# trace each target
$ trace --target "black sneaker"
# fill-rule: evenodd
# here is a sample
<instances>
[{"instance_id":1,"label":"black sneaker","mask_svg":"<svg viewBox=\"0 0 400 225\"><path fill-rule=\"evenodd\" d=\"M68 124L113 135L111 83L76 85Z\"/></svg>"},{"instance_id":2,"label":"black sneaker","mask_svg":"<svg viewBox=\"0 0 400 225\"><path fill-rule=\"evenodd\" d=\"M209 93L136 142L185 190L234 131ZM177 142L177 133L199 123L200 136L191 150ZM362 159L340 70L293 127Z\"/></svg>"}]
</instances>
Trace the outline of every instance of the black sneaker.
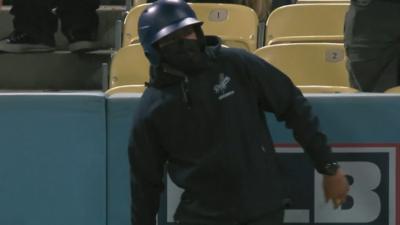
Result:
<instances>
[{"instance_id":1,"label":"black sneaker","mask_svg":"<svg viewBox=\"0 0 400 225\"><path fill-rule=\"evenodd\" d=\"M1 40L0 41L0 52L19 53L24 53L45 52L55 51L54 43L45 43L38 41L35 39L22 32L17 32L15 31L12 33L7 37Z\"/></svg>"},{"instance_id":2,"label":"black sneaker","mask_svg":"<svg viewBox=\"0 0 400 225\"><path fill-rule=\"evenodd\" d=\"M69 50L72 52L85 52L94 50L98 49L99 45L96 41L96 33L92 32L92 33L85 34L85 33L78 34L72 35L74 34L69 34L66 36L70 44L69 45Z\"/></svg>"}]
</instances>

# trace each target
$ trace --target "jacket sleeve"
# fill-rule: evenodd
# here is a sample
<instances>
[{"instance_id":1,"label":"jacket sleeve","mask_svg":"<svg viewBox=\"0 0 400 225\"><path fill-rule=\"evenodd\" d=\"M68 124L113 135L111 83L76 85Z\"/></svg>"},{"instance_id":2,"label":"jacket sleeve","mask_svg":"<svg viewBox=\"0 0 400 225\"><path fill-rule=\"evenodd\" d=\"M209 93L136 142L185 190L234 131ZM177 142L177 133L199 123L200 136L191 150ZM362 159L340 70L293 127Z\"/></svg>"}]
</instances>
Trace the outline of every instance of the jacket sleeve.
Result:
<instances>
[{"instance_id":1,"label":"jacket sleeve","mask_svg":"<svg viewBox=\"0 0 400 225\"><path fill-rule=\"evenodd\" d=\"M274 113L276 117L279 121L285 121L286 127L292 129L294 138L302 147L309 156L318 172L325 174L325 166L327 163L336 162L331 152L331 148L327 143L326 135L320 131L318 118L312 113L311 106L301 92L286 75L267 62L255 55L248 54L248 58L245 63L250 73L250 78L251 82L255 88L259 104L262 110Z\"/></svg>"},{"instance_id":2,"label":"jacket sleeve","mask_svg":"<svg viewBox=\"0 0 400 225\"><path fill-rule=\"evenodd\" d=\"M163 182L164 166L166 159L166 155L160 146L155 129L151 122L145 119L140 119L135 121L134 126L131 133L129 145L129 155L131 179L131 216L132 225L156 225L156 216L159 208L160 200L160 195L164 188Z\"/></svg>"}]
</instances>

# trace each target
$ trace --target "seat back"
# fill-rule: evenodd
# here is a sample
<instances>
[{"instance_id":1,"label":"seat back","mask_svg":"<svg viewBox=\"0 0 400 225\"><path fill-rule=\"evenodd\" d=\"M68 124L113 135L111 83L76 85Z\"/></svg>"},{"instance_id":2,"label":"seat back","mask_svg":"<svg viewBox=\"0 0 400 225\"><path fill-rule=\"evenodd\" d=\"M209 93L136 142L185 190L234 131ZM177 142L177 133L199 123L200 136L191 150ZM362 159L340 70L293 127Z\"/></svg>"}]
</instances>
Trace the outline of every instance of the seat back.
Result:
<instances>
[{"instance_id":1,"label":"seat back","mask_svg":"<svg viewBox=\"0 0 400 225\"><path fill-rule=\"evenodd\" d=\"M258 17L256 13L249 7L237 4L224 4L202 3L192 3L191 6L200 20L204 22L202 27L205 34L208 35L218 35L222 40L224 45L231 47L234 47L246 49L253 52L257 47L257 37Z\"/></svg>"},{"instance_id":2,"label":"seat back","mask_svg":"<svg viewBox=\"0 0 400 225\"><path fill-rule=\"evenodd\" d=\"M319 93L317 94L326 93L330 93L328 94L335 93L355 93L360 91L358 90L350 87L340 86L329 86L311 85L304 85L306 86L298 85L300 86L296 86L304 93L310 93L308 94L315 93Z\"/></svg>"},{"instance_id":3,"label":"seat back","mask_svg":"<svg viewBox=\"0 0 400 225\"><path fill-rule=\"evenodd\" d=\"M125 18L123 28L122 47L128 46L129 44L138 43L139 43L138 30L138 21L141 14L150 4L141 4L134 6L129 12Z\"/></svg>"},{"instance_id":4,"label":"seat back","mask_svg":"<svg viewBox=\"0 0 400 225\"><path fill-rule=\"evenodd\" d=\"M230 47L236 47L246 49L253 52L257 47L257 36L258 18L256 13L250 8L246 6L235 4L202 3L192 3L190 4L199 19L204 22L202 27L205 34L208 35L216 35L222 38L224 44ZM135 7L128 13L124 23L123 46L126 46L131 43L136 43L139 41L137 32L138 28L138 19L141 13L150 4L143 4Z\"/></svg>"},{"instance_id":5,"label":"seat back","mask_svg":"<svg viewBox=\"0 0 400 225\"><path fill-rule=\"evenodd\" d=\"M298 0L297 3L297 4L301 4L316 3L350 3L350 0Z\"/></svg>"},{"instance_id":6,"label":"seat back","mask_svg":"<svg viewBox=\"0 0 400 225\"><path fill-rule=\"evenodd\" d=\"M343 44L323 43L295 43L293 44L286 44L266 46L256 51L255 54L264 59L290 77L294 84L300 86L308 85L331 86L342 86L349 87L349 80L347 71L345 65L345 53Z\"/></svg>"},{"instance_id":7,"label":"seat back","mask_svg":"<svg viewBox=\"0 0 400 225\"><path fill-rule=\"evenodd\" d=\"M400 93L400 86L398 86L385 90L385 93Z\"/></svg>"},{"instance_id":8,"label":"seat back","mask_svg":"<svg viewBox=\"0 0 400 225\"><path fill-rule=\"evenodd\" d=\"M149 71L150 65L148 61L140 44L134 44L121 48L112 58L110 73L110 88L125 85L132 84L143 85L149 78Z\"/></svg>"},{"instance_id":9,"label":"seat back","mask_svg":"<svg viewBox=\"0 0 400 225\"><path fill-rule=\"evenodd\" d=\"M146 4L147 1L145 0L132 0L132 3L131 3L133 7L143 4Z\"/></svg>"},{"instance_id":10,"label":"seat back","mask_svg":"<svg viewBox=\"0 0 400 225\"><path fill-rule=\"evenodd\" d=\"M146 87L144 86L146 85L125 85L121 86L118 86L110 89L106 91L106 96L110 96L114 94L127 93L143 93Z\"/></svg>"},{"instance_id":11,"label":"seat back","mask_svg":"<svg viewBox=\"0 0 400 225\"><path fill-rule=\"evenodd\" d=\"M265 45L284 43L303 42L330 42L343 43L343 31L345 15L350 4L341 3L334 4L324 3L318 4L294 4L281 7L272 12L266 23L266 38Z\"/></svg>"}]
</instances>

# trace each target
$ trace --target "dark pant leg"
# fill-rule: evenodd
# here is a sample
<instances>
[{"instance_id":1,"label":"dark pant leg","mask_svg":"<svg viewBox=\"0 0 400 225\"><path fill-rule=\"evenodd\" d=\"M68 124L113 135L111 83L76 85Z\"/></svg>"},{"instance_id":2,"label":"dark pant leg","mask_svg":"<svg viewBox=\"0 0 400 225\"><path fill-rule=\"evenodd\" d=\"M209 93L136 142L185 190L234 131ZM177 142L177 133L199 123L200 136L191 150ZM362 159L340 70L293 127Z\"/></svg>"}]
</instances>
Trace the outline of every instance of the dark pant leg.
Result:
<instances>
[{"instance_id":1,"label":"dark pant leg","mask_svg":"<svg viewBox=\"0 0 400 225\"><path fill-rule=\"evenodd\" d=\"M400 85L399 76L399 54L400 32L400 3L370 0L371 1L352 0L350 7L345 20L345 44L348 61L347 65L352 86L363 91L372 92L382 92L387 89L394 86Z\"/></svg>"},{"instance_id":2,"label":"dark pant leg","mask_svg":"<svg viewBox=\"0 0 400 225\"><path fill-rule=\"evenodd\" d=\"M394 48L390 48L386 49L348 49L348 51L356 51L349 54L349 59L347 63L347 68L349 73L351 86L362 91L369 92L383 92L388 89L392 87L396 86L400 84L399 75L399 55L398 51ZM354 54L370 54L365 51L372 52L376 57L366 58L359 58Z\"/></svg>"},{"instance_id":3,"label":"dark pant leg","mask_svg":"<svg viewBox=\"0 0 400 225\"><path fill-rule=\"evenodd\" d=\"M275 211L268 214L264 216L263 217L245 224L246 225L283 225L284 215L284 209L280 209L280 210Z\"/></svg>"},{"instance_id":4,"label":"dark pant leg","mask_svg":"<svg viewBox=\"0 0 400 225\"><path fill-rule=\"evenodd\" d=\"M288 5L293 3L292 0L273 0L272 3L271 7L273 11L274 10L282 6Z\"/></svg>"},{"instance_id":5,"label":"dark pant leg","mask_svg":"<svg viewBox=\"0 0 400 225\"><path fill-rule=\"evenodd\" d=\"M227 224L236 225L284 225L283 220L284 222L284 210L283 208L275 211L262 216L262 217L254 219L250 221L242 223L226 222L222 222L224 223L214 221L212 222L199 221L195 222L175 222L174 225L208 225L213 224L211 225L216 225L220 224L221 225L229 225Z\"/></svg>"},{"instance_id":6,"label":"dark pant leg","mask_svg":"<svg viewBox=\"0 0 400 225\"><path fill-rule=\"evenodd\" d=\"M11 14L15 16L13 22L15 30L19 32L24 32L33 38L37 39L39 41L54 43L54 39L53 35L57 30L57 17L50 11L55 5L55 0L14 0L12 6Z\"/></svg>"},{"instance_id":7,"label":"dark pant leg","mask_svg":"<svg viewBox=\"0 0 400 225\"><path fill-rule=\"evenodd\" d=\"M61 20L62 26L62 31L69 41L84 40L93 40L96 38L99 21L96 11L100 4L100 0L59 0L58 8L57 9L57 13Z\"/></svg>"}]
</instances>

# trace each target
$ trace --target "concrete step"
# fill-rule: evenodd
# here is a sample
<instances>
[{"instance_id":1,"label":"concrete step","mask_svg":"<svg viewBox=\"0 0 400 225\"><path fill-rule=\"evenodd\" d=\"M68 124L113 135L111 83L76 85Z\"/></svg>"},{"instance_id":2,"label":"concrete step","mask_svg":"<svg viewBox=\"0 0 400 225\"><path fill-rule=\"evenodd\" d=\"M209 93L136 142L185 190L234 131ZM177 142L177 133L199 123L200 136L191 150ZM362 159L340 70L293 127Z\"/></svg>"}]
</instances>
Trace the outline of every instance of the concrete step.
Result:
<instances>
[{"instance_id":1,"label":"concrete step","mask_svg":"<svg viewBox=\"0 0 400 225\"><path fill-rule=\"evenodd\" d=\"M101 6L98 10L100 20L99 31L98 38L99 36L99 49L115 49L116 29L116 20L123 20L125 13L125 6ZM13 31L13 27L12 22L13 16L9 14L10 7L5 6L0 11L0 39L7 36ZM66 39L60 31L55 34L56 42L56 46L58 50L67 50L68 43Z\"/></svg>"},{"instance_id":2,"label":"concrete step","mask_svg":"<svg viewBox=\"0 0 400 225\"><path fill-rule=\"evenodd\" d=\"M0 54L0 90L47 90L51 91L64 90L102 90L107 82L104 76L108 69L103 67L103 63L109 65L112 52L111 50L103 50L82 54L72 53L68 51L59 51L51 53L21 54Z\"/></svg>"}]
</instances>

